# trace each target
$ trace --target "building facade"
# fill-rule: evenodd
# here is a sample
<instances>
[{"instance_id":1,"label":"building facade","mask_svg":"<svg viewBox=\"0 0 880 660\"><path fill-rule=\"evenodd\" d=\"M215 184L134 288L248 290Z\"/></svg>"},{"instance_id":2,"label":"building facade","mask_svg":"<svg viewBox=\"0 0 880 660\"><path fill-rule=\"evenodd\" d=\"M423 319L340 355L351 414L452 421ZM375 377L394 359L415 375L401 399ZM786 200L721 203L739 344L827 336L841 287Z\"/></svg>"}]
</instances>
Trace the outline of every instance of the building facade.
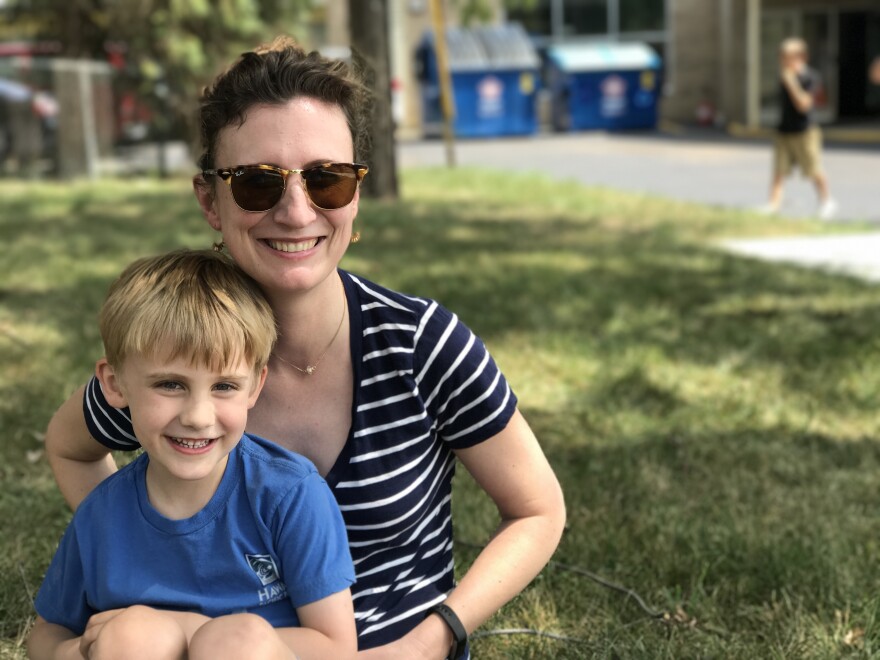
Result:
<instances>
[{"instance_id":1,"label":"building facade","mask_svg":"<svg viewBox=\"0 0 880 660\"><path fill-rule=\"evenodd\" d=\"M525 7L499 0L488 0L495 21L517 21L523 24L539 49L556 42L639 41L649 44L663 59L664 93L660 110L665 119L682 123L742 124L751 126L772 125L778 114L778 43L787 36L802 36L811 49L811 65L820 72L823 83L817 115L822 122L852 121L880 123L880 85L872 84L868 73L872 61L880 55L880 0L537 0ZM390 0L392 75L395 81L395 113L403 133L418 133L421 123L418 74L414 53L425 31L431 26L428 0ZM323 46L346 47L348 42L347 0L324 0L318 3L321 26L317 33ZM448 23L459 24L458 2L444 0Z\"/></svg>"},{"instance_id":2,"label":"building facade","mask_svg":"<svg viewBox=\"0 0 880 660\"><path fill-rule=\"evenodd\" d=\"M582 40L643 41L652 46L664 60L663 116L676 122L734 122L751 125L773 124L778 114L778 44L787 36L802 36L811 48L811 65L820 72L823 82L818 114L821 121L880 119L880 86L870 84L868 72L872 60L880 55L880 0L541 0L530 8L507 11L507 18L523 22L539 43Z\"/></svg>"},{"instance_id":3,"label":"building facade","mask_svg":"<svg viewBox=\"0 0 880 660\"><path fill-rule=\"evenodd\" d=\"M805 39L810 49L811 66L818 71L823 82L817 110L820 121L880 121L880 87L871 83L868 73L872 61L880 55L880 0L668 0L669 44L666 55L668 75L664 114L673 120L691 121L697 109L709 104L719 122L735 122L753 126L774 124L778 115L778 46L785 37L799 36Z\"/></svg>"}]
</instances>

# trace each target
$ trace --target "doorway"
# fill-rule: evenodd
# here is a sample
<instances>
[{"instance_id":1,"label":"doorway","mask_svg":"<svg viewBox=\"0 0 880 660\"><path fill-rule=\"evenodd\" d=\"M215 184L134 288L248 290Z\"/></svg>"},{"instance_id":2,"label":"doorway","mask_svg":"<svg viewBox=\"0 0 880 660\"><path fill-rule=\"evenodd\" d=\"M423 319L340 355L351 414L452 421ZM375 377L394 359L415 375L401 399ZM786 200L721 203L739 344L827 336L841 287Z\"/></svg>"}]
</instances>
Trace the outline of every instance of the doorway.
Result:
<instances>
[{"instance_id":1,"label":"doorway","mask_svg":"<svg viewBox=\"0 0 880 660\"><path fill-rule=\"evenodd\" d=\"M839 22L840 53L839 58L839 117L843 119L863 118L880 116L880 86L871 84L868 77L868 70L874 58L880 55L880 12L841 12Z\"/></svg>"}]
</instances>

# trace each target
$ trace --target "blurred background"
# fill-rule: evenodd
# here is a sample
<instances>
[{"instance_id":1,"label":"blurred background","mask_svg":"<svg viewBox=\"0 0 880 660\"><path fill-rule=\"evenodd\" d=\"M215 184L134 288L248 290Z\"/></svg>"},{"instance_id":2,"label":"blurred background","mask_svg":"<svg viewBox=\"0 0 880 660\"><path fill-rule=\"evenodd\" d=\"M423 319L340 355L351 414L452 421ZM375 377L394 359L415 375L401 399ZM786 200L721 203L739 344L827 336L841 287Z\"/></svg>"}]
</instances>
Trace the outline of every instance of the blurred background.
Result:
<instances>
[{"instance_id":1,"label":"blurred background","mask_svg":"<svg viewBox=\"0 0 880 660\"><path fill-rule=\"evenodd\" d=\"M761 138L779 115L777 45L785 36L800 35L810 44L811 66L821 74L822 87L817 100L817 119L830 128L829 140L864 145L880 139L880 59L872 76L872 64L880 55L880 2L869 0L448 0L443 4L458 137L538 136L562 132L639 130L669 135L700 129L706 135ZM190 139L196 93L230 58L281 31L332 56L349 57L351 43L366 33L381 36L365 46L370 64L388 73L379 82L397 138L405 142L441 134L439 80L429 0L233 0L178 2L166 0L68 0L0 0L0 172L7 176L72 178L148 168L158 172L191 167Z\"/></svg>"}]
</instances>

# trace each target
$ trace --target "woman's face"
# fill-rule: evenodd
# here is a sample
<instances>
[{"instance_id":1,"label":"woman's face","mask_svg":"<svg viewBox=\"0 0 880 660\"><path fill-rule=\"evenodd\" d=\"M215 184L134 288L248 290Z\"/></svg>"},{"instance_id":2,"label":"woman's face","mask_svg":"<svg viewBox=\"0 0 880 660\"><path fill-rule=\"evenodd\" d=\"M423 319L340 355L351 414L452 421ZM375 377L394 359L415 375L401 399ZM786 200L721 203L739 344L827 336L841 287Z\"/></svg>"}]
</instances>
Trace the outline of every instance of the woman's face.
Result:
<instances>
[{"instance_id":1,"label":"woman's face","mask_svg":"<svg viewBox=\"0 0 880 660\"><path fill-rule=\"evenodd\" d=\"M262 212L244 212L235 203L229 186L221 180L215 179L213 187L194 186L201 206L210 225L222 233L223 240L235 261L264 288L267 294L308 291L325 281L335 270L350 241L352 225L358 210L359 192L348 206L334 210L321 210L312 205L306 195L300 174L290 174L282 199L270 210ZM269 164L288 169L303 169L323 162L353 162L353 143L345 116L340 107L308 97L300 97L278 106L258 105L249 110L242 126L232 125L222 129L217 142L215 168L254 164Z\"/></svg>"}]
</instances>

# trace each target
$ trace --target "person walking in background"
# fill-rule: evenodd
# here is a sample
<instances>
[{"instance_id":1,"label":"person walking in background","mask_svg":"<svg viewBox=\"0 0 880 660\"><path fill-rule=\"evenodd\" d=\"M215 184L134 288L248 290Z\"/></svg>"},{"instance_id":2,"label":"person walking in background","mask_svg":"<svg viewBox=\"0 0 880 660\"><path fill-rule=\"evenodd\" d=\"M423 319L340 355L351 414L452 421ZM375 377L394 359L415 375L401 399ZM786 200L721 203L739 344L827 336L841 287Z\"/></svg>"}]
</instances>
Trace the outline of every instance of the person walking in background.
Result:
<instances>
[{"instance_id":1,"label":"person walking in background","mask_svg":"<svg viewBox=\"0 0 880 660\"><path fill-rule=\"evenodd\" d=\"M780 86L781 116L774 145L773 176L769 202L758 210L768 214L777 213L782 203L784 181L791 175L795 167L800 169L802 176L809 177L815 185L819 201L818 216L823 219L832 219L837 211L837 203L830 195L828 182L821 163L822 141L821 131L814 118L815 99L820 83L817 73L808 67L808 50L806 42L799 38L788 38L780 44Z\"/></svg>"}]
</instances>

